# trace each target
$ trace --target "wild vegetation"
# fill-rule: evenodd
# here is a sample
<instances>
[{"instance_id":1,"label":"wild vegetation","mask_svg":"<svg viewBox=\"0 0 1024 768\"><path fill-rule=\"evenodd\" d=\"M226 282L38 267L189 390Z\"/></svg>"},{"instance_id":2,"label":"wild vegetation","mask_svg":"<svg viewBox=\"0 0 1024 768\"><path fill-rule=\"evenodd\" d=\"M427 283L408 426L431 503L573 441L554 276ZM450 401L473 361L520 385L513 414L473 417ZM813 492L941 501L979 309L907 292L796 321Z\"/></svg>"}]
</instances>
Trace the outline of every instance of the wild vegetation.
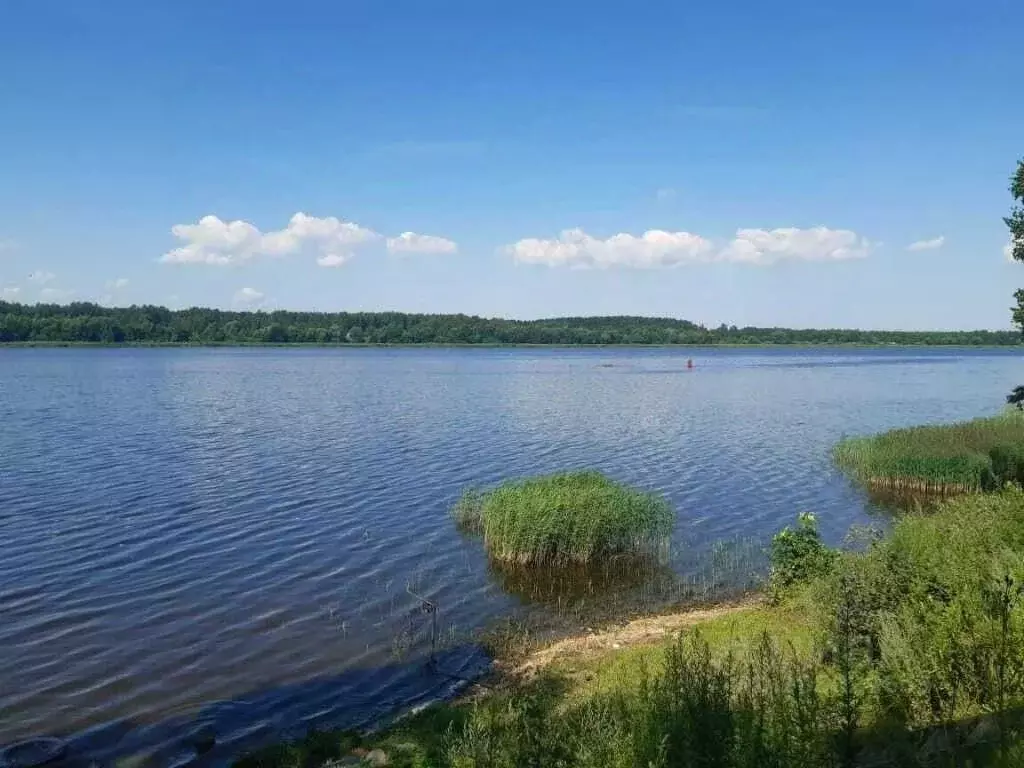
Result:
<instances>
[{"instance_id":1,"label":"wild vegetation","mask_svg":"<svg viewBox=\"0 0 1024 768\"><path fill-rule=\"evenodd\" d=\"M1024 413L1011 409L996 416L946 425L930 425L894 430L873 436L848 438L840 442L833 451L836 463L866 485L887 491L947 494L991 490L1010 482L1024 482Z\"/></svg>"},{"instance_id":2,"label":"wild vegetation","mask_svg":"<svg viewBox=\"0 0 1024 768\"><path fill-rule=\"evenodd\" d=\"M529 321L485 318L463 315L435 315L382 312L377 313L264 311L233 312L202 308L175 310L154 306L107 307L89 303L27 305L0 301L0 343L181 344L570 344L588 345L613 344L663 345L766 344L1019 345L1020 335L1011 331L918 332L865 331L848 329L803 330L726 326L710 328L681 319L627 316L555 318Z\"/></svg>"},{"instance_id":3,"label":"wild vegetation","mask_svg":"<svg viewBox=\"0 0 1024 768\"><path fill-rule=\"evenodd\" d=\"M376 735L316 734L306 741L245 757L243 766L312 766L333 743L340 753L357 745L384 750L392 765L472 768L526 766L778 766L1015 766L1024 763L1021 708L1024 703L1024 612L1021 607L1024 578L1024 491L1012 487L990 494L967 496L944 502L933 515L908 514L895 522L891 534L859 550L822 553L811 518L805 517L773 549L773 573L786 573L775 603L724 615L661 643L560 662L531 680L514 683L473 701L435 706Z\"/></svg>"},{"instance_id":4,"label":"wild vegetation","mask_svg":"<svg viewBox=\"0 0 1024 768\"><path fill-rule=\"evenodd\" d=\"M624 486L595 471L569 472L505 482L493 489L483 492L472 490L465 493L453 509L453 516L461 529L480 534L491 558L505 564L552 566L590 563L607 557L656 555L667 543L675 519L669 504L659 496Z\"/></svg>"},{"instance_id":5,"label":"wild vegetation","mask_svg":"<svg viewBox=\"0 0 1024 768\"><path fill-rule=\"evenodd\" d=\"M360 749L368 758L387 758L389 765L446 768L697 766L704 768L805 768L809 766L1024 766L1024 518L1024 414L1010 413L953 425L920 427L843 441L836 449L835 460L866 483L925 490L987 491L942 500L929 515L916 511L897 517L887 537L872 536L865 546L845 551L827 549L811 515L777 534L771 545L770 603L715 619L658 645L620 650L554 666L532 680L517 681L473 701L435 706L374 735L318 734L242 758L242 768L307 768ZM513 522L507 552L541 560L564 550L551 545L540 499L563 499L560 483L581 482L563 477L552 488L507 484L508 499L533 505L526 528ZM487 532L487 495L468 495L454 512L464 525ZM1024 204L1007 217L1013 257L1024 262ZM569 553L602 551L598 537L566 535ZM1014 200L1024 203L1024 160L1010 184ZM1024 329L1024 291L1018 291L1014 320ZM1024 406L1024 385L1007 399Z\"/></svg>"}]
</instances>

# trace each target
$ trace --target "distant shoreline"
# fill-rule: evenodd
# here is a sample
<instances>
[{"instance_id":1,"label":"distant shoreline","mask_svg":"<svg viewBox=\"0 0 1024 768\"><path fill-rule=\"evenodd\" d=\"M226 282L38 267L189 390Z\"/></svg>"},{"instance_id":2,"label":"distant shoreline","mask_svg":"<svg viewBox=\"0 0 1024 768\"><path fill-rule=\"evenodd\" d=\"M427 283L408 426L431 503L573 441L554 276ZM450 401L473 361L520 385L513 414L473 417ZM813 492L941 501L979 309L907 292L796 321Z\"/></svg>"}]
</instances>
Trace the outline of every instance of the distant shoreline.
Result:
<instances>
[{"instance_id":1,"label":"distant shoreline","mask_svg":"<svg viewBox=\"0 0 1024 768\"><path fill-rule=\"evenodd\" d=\"M696 344L678 343L665 344L645 343L614 343L608 344L586 343L396 343L354 343L350 342L330 343L295 342L128 342L118 343L62 341L23 341L19 342L0 342L0 348L21 349L41 348L46 349L77 348L120 349L159 348L211 348L338 349L551 349L671 349L689 350L706 349L768 349L779 348L834 349L1020 349L1024 352L1024 342L1013 344L948 344L923 342L919 343L805 342L773 343L700 343Z\"/></svg>"}]
</instances>

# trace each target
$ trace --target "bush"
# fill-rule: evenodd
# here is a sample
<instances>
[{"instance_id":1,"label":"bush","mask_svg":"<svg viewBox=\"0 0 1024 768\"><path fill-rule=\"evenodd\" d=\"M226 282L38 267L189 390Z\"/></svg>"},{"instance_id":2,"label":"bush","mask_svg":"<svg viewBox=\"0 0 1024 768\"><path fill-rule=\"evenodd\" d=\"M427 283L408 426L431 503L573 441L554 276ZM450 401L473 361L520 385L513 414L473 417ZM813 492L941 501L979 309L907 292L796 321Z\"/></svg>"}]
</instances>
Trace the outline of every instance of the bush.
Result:
<instances>
[{"instance_id":1,"label":"bush","mask_svg":"<svg viewBox=\"0 0 1024 768\"><path fill-rule=\"evenodd\" d=\"M888 537L861 554L844 555L832 575L823 582L819 598L835 616L841 605L841 584L853 584L856 598L852 621L844 628L832 625L832 646L845 642L868 652L877 676L875 694L880 716L898 723L945 722L992 707L997 701L1020 700L1024 693L1024 615L1018 610L1020 591L1013 586L1024 582L1024 491L1010 487L996 494L960 498L943 503L933 515L909 515L897 521Z\"/></svg>"},{"instance_id":2,"label":"bush","mask_svg":"<svg viewBox=\"0 0 1024 768\"><path fill-rule=\"evenodd\" d=\"M772 538L770 553L771 566L770 577L770 590L777 599L793 585L805 583L828 572L836 557L835 551L825 546L820 537L815 517L809 513L803 513L798 516L796 528L786 527Z\"/></svg>"},{"instance_id":3,"label":"bush","mask_svg":"<svg viewBox=\"0 0 1024 768\"><path fill-rule=\"evenodd\" d=\"M654 554L666 545L672 529L674 515L668 503L657 495L626 487L595 471L562 473L516 481L509 481L488 492L470 491L465 493L453 509L453 515L458 525L465 530L482 534L486 550L498 562L521 565L554 565L591 562L605 556Z\"/></svg>"}]
</instances>

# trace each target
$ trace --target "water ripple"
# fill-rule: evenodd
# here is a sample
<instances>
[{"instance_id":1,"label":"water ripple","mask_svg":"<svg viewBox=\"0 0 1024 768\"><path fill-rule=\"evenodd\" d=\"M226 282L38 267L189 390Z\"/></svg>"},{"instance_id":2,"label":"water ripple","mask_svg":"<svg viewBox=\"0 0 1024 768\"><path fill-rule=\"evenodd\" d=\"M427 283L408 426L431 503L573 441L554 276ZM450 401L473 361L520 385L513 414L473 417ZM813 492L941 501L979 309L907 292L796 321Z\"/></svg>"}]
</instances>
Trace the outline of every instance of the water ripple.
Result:
<instances>
[{"instance_id":1,"label":"water ripple","mask_svg":"<svg viewBox=\"0 0 1024 768\"><path fill-rule=\"evenodd\" d=\"M502 592L478 546L455 532L447 512L463 488L539 472L591 466L668 496L678 512L673 566L683 574L716 539L765 538L805 509L816 511L833 542L852 524L869 520L861 496L829 467L828 449L841 435L977 414L978 403L998 404L1019 363L1017 354L963 351L377 350L4 350L0 350L0 645L0 744L42 733L73 735L72 749L97 761L145 751L167 766L189 759L188 732L205 723L218 734L213 763L227 761L238 749L317 725L360 725L451 692L458 680L424 670L431 631L410 589L439 603L442 632L471 631L516 608L520 598ZM486 662L472 646L456 646L442 656L452 673L471 676ZM685 370L685 357L695 357L697 370Z\"/></svg>"}]
</instances>

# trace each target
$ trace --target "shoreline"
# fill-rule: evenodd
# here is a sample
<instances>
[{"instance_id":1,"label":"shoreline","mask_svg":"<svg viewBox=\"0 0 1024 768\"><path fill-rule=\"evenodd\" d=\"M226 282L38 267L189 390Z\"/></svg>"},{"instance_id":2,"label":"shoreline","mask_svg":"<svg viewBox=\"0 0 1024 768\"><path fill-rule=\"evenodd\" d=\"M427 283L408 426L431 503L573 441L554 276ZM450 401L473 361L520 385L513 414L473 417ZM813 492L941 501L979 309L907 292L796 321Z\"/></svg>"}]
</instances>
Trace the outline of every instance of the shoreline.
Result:
<instances>
[{"instance_id":1,"label":"shoreline","mask_svg":"<svg viewBox=\"0 0 1024 768\"><path fill-rule=\"evenodd\" d=\"M892 342L878 343L842 342L828 343L806 342L778 343L705 343L697 344L675 343L670 344L618 343L606 344L536 343L390 343L240 342L130 342L118 343L66 341L19 341L15 342L0 342L0 349L75 349L80 348L101 349L223 349L269 348L278 349L552 349L678 349L682 350L745 349L933 349L956 350L1019 350L1024 352L1024 342L1013 344L979 344L901 343Z\"/></svg>"}]
</instances>

